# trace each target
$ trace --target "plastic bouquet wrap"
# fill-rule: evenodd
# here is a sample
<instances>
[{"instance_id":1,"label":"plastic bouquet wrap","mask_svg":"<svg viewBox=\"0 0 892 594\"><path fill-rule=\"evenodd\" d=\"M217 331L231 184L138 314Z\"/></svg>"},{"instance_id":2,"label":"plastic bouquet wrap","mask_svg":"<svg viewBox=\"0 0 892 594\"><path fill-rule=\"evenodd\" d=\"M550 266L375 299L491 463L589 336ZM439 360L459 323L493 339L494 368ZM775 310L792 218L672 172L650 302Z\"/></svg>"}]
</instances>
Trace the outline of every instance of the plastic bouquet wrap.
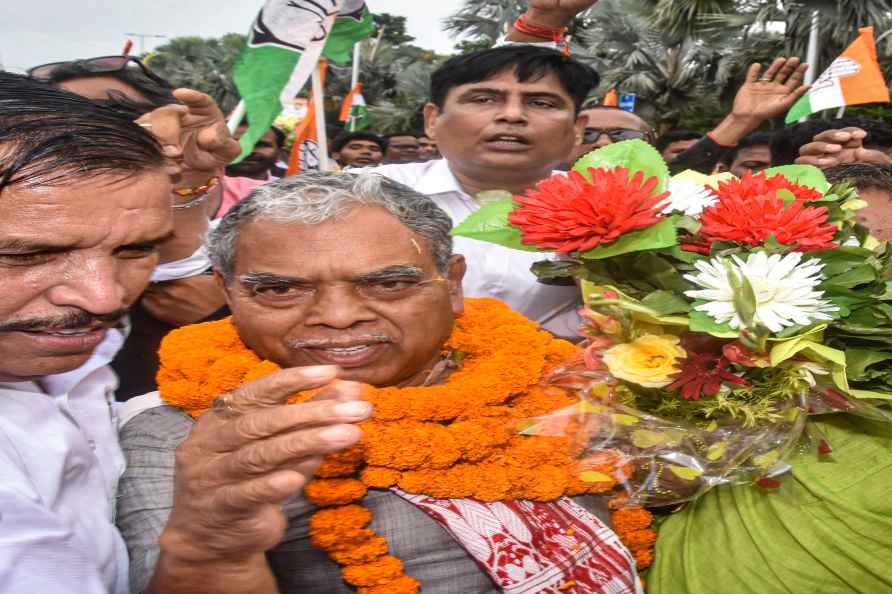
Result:
<instances>
[{"instance_id":1,"label":"plastic bouquet wrap","mask_svg":"<svg viewBox=\"0 0 892 594\"><path fill-rule=\"evenodd\" d=\"M505 195L489 202L460 225L453 233L522 250L556 253L556 257L533 266L539 278L576 277L584 296L582 356L553 375L549 381L579 390L580 404L526 424L526 434L573 435L581 441L580 469L606 452L620 452L631 464L623 485L630 503L659 507L686 502L722 483L753 483L765 489L776 488L789 466L783 460L792 448L813 448L816 456L832 456L833 446L808 419L812 416L839 412L888 417L876 404L892 398L892 282L885 277L892 251L856 223L855 212L866 205L849 184L831 186L818 168L789 165L739 179L729 174L711 177L688 171L671 178L659 154L644 142L636 140L608 145L581 158L569 173L544 180L524 196ZM583 480L599 481L598 472L581 473Z\"/></svg>"}]
</instances>

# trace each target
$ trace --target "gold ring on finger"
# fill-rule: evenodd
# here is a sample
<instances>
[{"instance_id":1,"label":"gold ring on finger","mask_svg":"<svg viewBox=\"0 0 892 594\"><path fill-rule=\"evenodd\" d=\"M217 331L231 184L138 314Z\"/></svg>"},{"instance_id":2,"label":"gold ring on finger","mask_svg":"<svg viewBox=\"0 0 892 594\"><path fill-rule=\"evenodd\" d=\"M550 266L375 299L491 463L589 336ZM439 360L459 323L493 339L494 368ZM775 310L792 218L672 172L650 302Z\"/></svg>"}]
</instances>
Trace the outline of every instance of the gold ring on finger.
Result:
<instances>
[{"instance_id":1,"label":"gold ring on finger","mask_svg":"<svg viewBox=\"0 0 892 594\"><path fill-rule=\"evenodd\" d=\"M223 418L228 419L234 418L240 415L233 405L234 396L230 393L225 393L215 398L212 402L211 410Z\"/></svg>"}]
</instances>

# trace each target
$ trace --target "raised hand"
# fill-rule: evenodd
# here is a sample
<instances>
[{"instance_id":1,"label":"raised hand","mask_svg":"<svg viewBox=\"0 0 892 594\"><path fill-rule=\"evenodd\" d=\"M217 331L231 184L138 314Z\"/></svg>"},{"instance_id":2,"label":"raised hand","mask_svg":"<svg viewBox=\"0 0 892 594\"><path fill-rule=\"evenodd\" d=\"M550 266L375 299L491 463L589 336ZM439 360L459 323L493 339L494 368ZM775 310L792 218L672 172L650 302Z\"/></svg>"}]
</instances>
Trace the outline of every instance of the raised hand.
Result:
<instances>
[{"instance_id":1,"label":"raised hand","mask_svg":"<svg viewBox=\"0 0 892 594\"><path fill-rule=\"evenodd\" d=\"M735 97L731 115L756 121L760 124L764 121L786 113L799 98L808 90L808 86L801 84L808 66L800 62L799 57L785 58L776 58L763 74L761 64L755 63L749 67L745 81Z\"/></svg>"},{"instance_id":2,"label":"raised hand","mask_svg":"<svg viewBox=\"0 0 892 594\"><path fill-rule=\"evenodd\" d=\"M177 89L173 94L183 103L164 106L145 115L136 121L153 133L162 145L167 156L179 165L184 172L202 172L213 173L219 171L240 153L239 143L234 140L228 131L223 114L212 98L203 93L188 89Z\"/></svg>"}]
</instances>

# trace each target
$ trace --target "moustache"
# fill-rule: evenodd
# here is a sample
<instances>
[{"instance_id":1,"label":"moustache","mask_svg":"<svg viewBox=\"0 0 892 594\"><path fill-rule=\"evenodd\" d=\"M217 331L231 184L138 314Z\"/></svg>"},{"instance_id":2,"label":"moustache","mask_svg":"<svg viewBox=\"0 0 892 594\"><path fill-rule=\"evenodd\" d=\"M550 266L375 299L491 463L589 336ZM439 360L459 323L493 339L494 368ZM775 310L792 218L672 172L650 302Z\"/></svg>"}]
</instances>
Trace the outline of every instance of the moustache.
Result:
<instances>
[{"instance_id":1,"label":"moustache","mask_svg":"<svg viewBox=\"0 0 892 594\"><path fill-rule=\"evenodd\" d=\"M390 343L394 342L391 337L381 334L368 334L356 336L324 339L316 339L294 340L286 341L286 345L293 349L308 348L334 348L354 345L357 344L380 343Z\"/></svg>"},{"instance_id":2,"label":"moustache","mask_svg":"<svg viewBox=\"0 0 892 594\"><path fill-rule=\"evenodd\" d=\"M103 325L110 326L118 323L129 313L126 308L105 314L94 314L82 311L72 312L57 317L35 318L20 320L14 320L0 323L0 331L24 331L47 330L68 330L82 328L88 326Z\"/></svg>"}]
</instances>

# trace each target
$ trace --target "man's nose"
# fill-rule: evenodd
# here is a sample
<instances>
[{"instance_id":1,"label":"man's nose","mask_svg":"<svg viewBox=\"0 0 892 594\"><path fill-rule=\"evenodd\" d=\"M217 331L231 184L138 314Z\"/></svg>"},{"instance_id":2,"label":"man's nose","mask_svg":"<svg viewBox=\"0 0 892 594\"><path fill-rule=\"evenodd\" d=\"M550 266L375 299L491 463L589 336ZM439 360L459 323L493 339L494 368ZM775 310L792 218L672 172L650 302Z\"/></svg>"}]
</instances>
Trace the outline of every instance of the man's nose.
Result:
<instances>
[{"instance_id":1,"label":"man's nose","mask_svg":"<svg viewBox=\"0 0 892 594\"><path fill-rule=\"evenodd\" d=\"M111 313L127 306L126 300L128 292L124 282L125 269L120 260L112 256L98 258L92 258L70 268L73 272L68 272L61 278L56 280L47 294L50 301L55 305L74 307L95 314Z\"/></svg>"},{"instance_id":2,"label":"man's nose","mask_svg":"<svg viewBox=\"0 0 892 594\"><path fill-rule=\"evenodd\" d=\"M345 285L321 287L316 291L305 311L304 324L309 325L322 325L338 329L347 329L359 323L373 320L377 317L368 304L356 291L352 284Z\"/></svg>"},{"instance_id":3,"label":"man's nose","mask_svg":"<svg viewBox=\"0 0 892 594\"><path fill-rule=\"evenodd\" d=\"M527 113L526 108L523 102L520 98L510 98L501 103L501 109L498 114L496 120L505 121L515 123L527 121Z\"/></svg>"}]
</instances>

